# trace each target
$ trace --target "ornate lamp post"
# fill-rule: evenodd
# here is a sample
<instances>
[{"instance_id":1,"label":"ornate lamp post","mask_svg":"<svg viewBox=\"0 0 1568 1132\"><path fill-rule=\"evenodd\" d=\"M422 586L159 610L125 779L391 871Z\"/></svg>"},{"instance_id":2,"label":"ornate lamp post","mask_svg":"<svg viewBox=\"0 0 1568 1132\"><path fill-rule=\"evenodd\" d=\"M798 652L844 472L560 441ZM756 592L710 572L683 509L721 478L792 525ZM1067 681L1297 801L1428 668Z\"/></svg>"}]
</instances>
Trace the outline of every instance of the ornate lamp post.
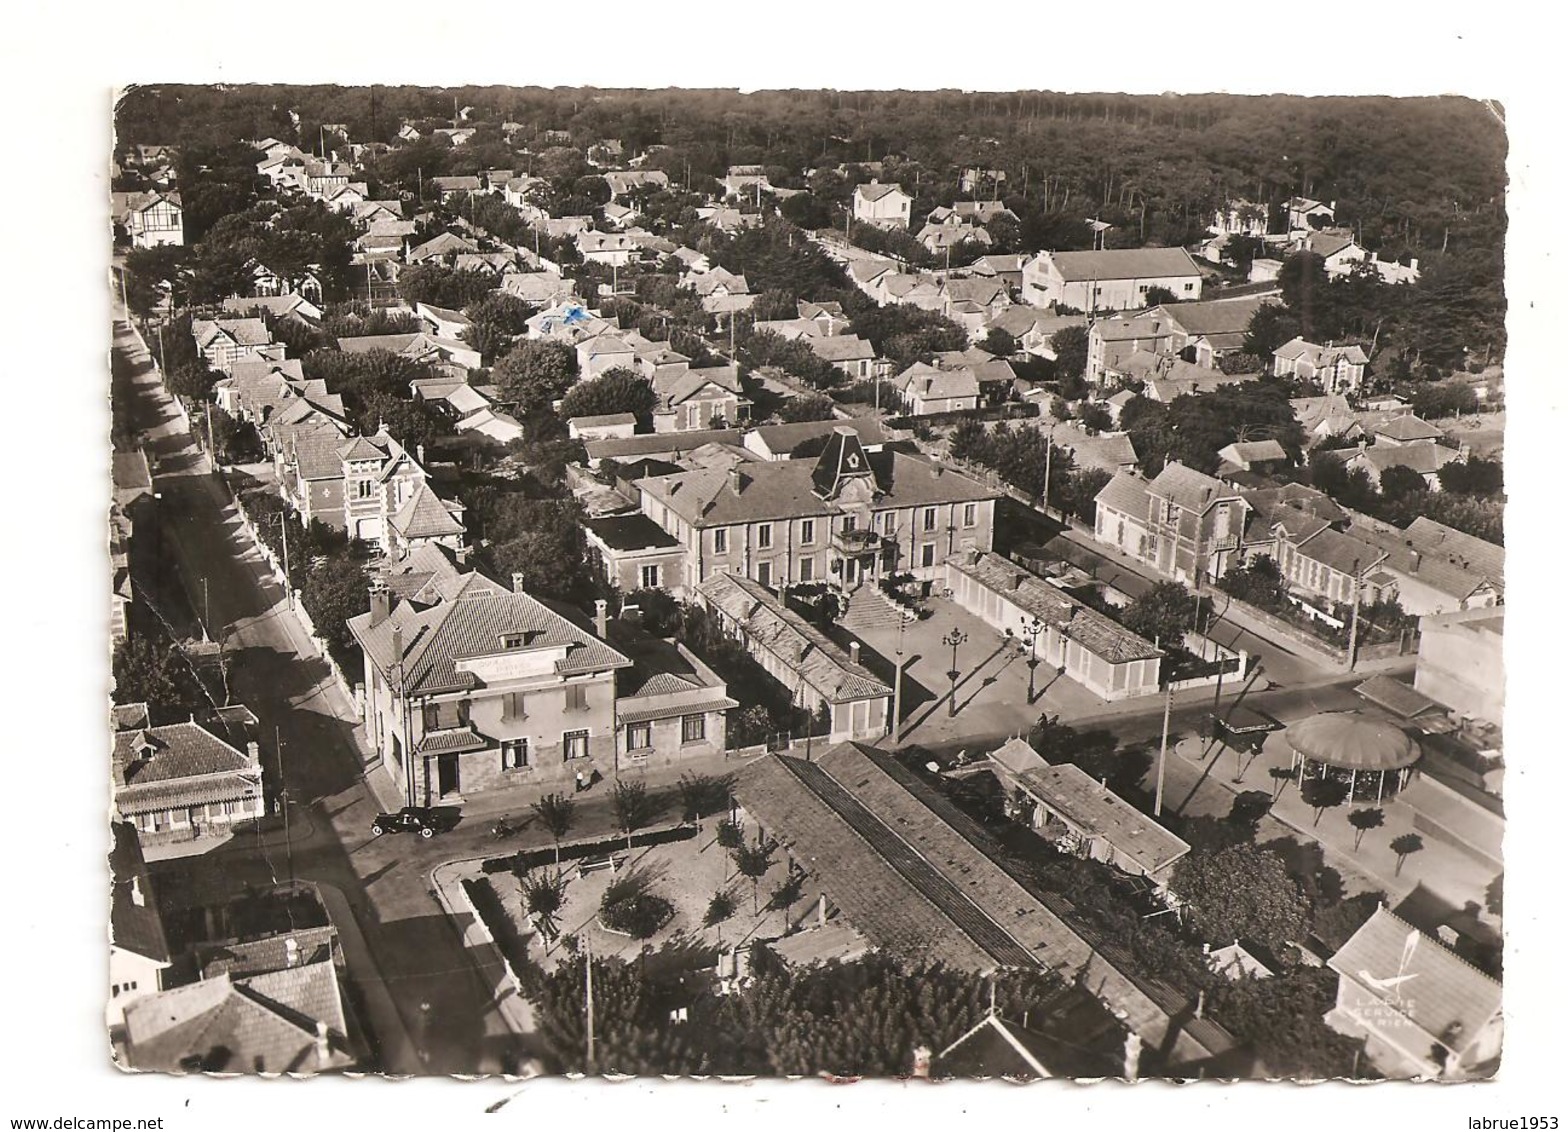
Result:
<instances>
[{"instance_id":1,"label":"ornate lamp post","mask_svg":"<svg viewBox=\"0 0 1568 1132\"><path fill-rule=\"evenodd\" d=\"M1038 617L1028 618L1020 615L1021 634L1028 641L1029 651L1027 662L1029 677L1027 703L1033 705L1036 696L1035 675L1039 660L1036 651L1037 638L1046 626Z\"/></svg>"},{"instance_id":2,"label":"ornate lamp post","mask_svg":"<svg viewBox=\"0 0 1568 1132\"><path fill-rule=\"evenodd\" d=\"M956 716L956 683L960 674L957 664L957 653L959 646L967 641L967 634L955 626L952 630L941 639L941 643L950 647L952 651L951 667L947 674L950 682L949 718Z\"/></svg>"}]
</instances>

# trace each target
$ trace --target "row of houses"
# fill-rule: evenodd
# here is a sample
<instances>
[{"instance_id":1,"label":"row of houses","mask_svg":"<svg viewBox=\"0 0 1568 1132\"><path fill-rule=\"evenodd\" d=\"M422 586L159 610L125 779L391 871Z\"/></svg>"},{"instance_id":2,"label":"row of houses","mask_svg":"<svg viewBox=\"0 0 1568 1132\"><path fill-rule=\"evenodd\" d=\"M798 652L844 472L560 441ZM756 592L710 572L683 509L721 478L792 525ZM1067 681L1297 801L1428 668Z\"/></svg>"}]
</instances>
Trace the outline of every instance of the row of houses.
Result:
<instances>
[{"instance_id":1,"label":"row of houses","mask_svg":"<svg viewBox=\"0 0 1568 1132\"><path fill-rule=\"evenodd\" d=\"M1297 485L1256 489L1242 489L1174 462L1151 481L1131 472L1118 473L1096 497L1095 539L1149 566L1162 576L1196 587L1260 555L1275 560L1284 581L1321 614L1332 616L1333 606L1353 603L1359 583L1362 603L1394 598L1412 616L1500 605L1503 598L1503 548L1422 517L1403 529L1345 512L1319 493Z\"/></svg>"}]
</instances>

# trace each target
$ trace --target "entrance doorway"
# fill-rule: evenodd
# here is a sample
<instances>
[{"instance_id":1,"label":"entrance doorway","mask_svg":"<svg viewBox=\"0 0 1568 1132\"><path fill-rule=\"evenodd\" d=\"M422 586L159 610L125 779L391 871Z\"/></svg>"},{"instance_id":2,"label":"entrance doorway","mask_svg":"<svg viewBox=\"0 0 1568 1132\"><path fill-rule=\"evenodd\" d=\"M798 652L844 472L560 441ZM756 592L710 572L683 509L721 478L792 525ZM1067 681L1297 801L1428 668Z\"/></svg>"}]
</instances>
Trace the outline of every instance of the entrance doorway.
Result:
<instances>
[{"instance_id":1,"label":"entrance doorway","mask_svg":"<svg viewBox=\"0 0 1568 1132\"><path fill-rule=\"evenodd\" d=\"M459 793L460 784L458 755L454 753L438 755L437 776L438 795L443 798Z\"/></svg>"}]
</instances>

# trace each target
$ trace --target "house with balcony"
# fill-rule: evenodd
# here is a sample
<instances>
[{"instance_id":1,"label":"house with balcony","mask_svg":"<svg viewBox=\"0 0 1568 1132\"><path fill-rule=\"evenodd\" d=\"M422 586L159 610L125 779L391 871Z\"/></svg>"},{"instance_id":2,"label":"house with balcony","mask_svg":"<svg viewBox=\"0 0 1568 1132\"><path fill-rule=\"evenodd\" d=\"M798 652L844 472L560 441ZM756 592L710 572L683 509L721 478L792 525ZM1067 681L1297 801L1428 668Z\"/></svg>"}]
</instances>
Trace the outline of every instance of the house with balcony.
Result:
<instances>
[{"instance_id":1,"label":"house with balcony","mask_svg":"<svg viewBox=\"0 0 1568 1132\"><path fill-rule=\"evenodd\" d=\"M1241 491L1213 477L1173 461L1152 481L1127 473L1117 474L1096 497L1095 539L1151 566L1162 576L1189 585L1218 578L1240 560L1240 541L1248 508Z\"/></svg>"},{"instance_id":2,"label":"house with balcony","mask_svg":"<svg viewBox=\"0 0 1568 1132\"><path fill-rule=\"evenodd\" d=\"M379 546L387 553L405 552L426 542L437 542L459 551L464 546L463 507L459 502L440 500L428 486L428 476L420 461L384 429L371 436L356 436L341 442L335 451L342 484L343 524L350 536Z\"/></svg>"},{"instance_id":3,"label":"house with balcony","mask_svg":"<svg viewBox=\"0 0 1568 1132\"><path fill-rule=\"evenodd\" d=\"M909 227L913 197L904 192L899 184L883 184L874 179L870 183L857 185L853 194L852 209L855 220L881 228L888 229L905 230Z\"/></svg>"},{"instance_id":4,"label":"house with balcony","mask_svg":"<svg viewBox=\"0 0 1568 1132\"><path fill-rule=\"evenodd\" d=\"M1143 248L1089 251L1043 252L1026 262L1023 271L1023 300L1031 305L1084 312L1141 309L1149 307L1148 294L1155 288L1163 288L1183 301L1201 298L1202 274L1188 252L1180 248Z\"/></svg>"},{"instance_id":5,"label":"house with balcony","mask_svg":"<svg viewBox=\"0 0 1568 1132\"><path fill-rule=\"evenodd\" d=\"M724 750L726 713L736 705L719 679L692 654L620 622L610 623L602 601L591 626L573 611L534 598L522 589L519 575L509 591L475 572L439 580L408 600L373 587L370 611L347 623L365 656L366 733L412 804L457 803L512 786L556 788L595 774L609 778L642 767L675 765Z\"/></svg>"},{"instance_id":6,"label":"house with balcony","mask_svg":"<svg viewBox=\"0 0 1568 1132\"><path fill-rule=\"evenodd\" d=\"M686 586L695 587L717 572L737 573L771 587L795 583L825 582L851 589L889 573L906 571L927 582L939 578L944 559L962 549L991 549L996 492L973 479L918 456L890 450L867 452L855 427L839 424L817 458L731 463L726 467L703 467L636 480L641 511L682 544L686 558Z\"/></svg>"},{"instance_id":7,"label":"house with balcony","mask_svg":"<svg viewBox=\"0 0 1568 1132\"><path fill-rule=\"evenodd\" d=\"M714 615L725 632L741 642L754 659L777 681L791 692L792 702L815 715L825 710L829 721L828 741L879 738L887 732L893 691L860 663L858 641L845 651L782 602L766 586L740 575L719 572L695 588L701 604Z\"/></svg>"}]
</instances>

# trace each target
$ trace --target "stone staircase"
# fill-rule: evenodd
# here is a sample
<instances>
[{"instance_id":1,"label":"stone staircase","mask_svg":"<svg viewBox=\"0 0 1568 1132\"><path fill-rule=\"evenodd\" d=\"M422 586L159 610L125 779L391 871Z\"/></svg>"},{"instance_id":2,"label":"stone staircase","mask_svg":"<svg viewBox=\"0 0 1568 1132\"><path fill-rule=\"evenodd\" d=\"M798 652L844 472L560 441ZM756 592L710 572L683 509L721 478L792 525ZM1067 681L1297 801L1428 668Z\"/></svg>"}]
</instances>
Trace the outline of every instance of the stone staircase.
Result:
<instances>
[{"instance_id":1,"label":"stone staircase","mask_svg":"<svg viewBox=\"0 0 1568 1132\"><path fill-rule=\"evenodd\" d=\"M873 583L867 583L851 594L847 610L840 622L841 626L857 636L863 636L867 633L896 632L902 619L899 610L877 590Z\"/></svg>"}]
</instances>

